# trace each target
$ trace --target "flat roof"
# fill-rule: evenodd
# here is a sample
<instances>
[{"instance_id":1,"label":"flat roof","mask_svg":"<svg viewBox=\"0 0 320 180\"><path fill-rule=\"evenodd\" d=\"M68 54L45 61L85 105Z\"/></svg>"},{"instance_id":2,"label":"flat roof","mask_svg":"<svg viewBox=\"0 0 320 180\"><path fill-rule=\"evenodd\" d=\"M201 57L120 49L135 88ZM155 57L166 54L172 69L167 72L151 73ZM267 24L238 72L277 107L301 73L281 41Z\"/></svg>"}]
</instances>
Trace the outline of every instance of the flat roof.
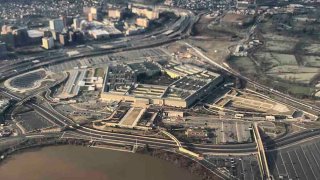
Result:
<instances>
[{"instance_id":1,"label":"flat roof","mask_svg":"<svg viewBox=\"0 0 320 180\"><path fill-rule=\"evenodd\" d=\"M27 32L29 37L32 38L39 38L43 36L44 34L44 32L37 30L28 30Z\"/></svg>"}]
</instances>

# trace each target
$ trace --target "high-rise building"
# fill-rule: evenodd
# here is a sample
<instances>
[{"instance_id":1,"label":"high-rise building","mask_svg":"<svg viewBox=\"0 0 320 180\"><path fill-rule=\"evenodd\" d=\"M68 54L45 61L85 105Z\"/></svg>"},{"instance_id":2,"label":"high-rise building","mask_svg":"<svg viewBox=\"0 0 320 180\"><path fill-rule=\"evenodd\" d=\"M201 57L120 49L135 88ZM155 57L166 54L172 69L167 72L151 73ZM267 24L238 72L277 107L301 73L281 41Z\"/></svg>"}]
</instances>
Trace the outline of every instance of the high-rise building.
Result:
<instances>
[{"instance_id":1,"label":"high-rise building","mask_svg":"<svg viewBox=\"0 0 320 180\"><path fill-rule=\"evenodd\" d=\"M142 16L148 18L150 20L154 20L159 18L159 11L147 8L139 7L132 7L132 13L139 15L137 16Z\"/></svg>"},{"instance_id":2,"label":"high-rise building","mask_svg":"<svg viewBox=\"0 0 320 180\"><path fill-rule=\"evenodd\" d=\"M13 34L11 33L6 33L8 34L3 34L0 36L0 40L3 42L5 42L7 47L9 48L13 48L15 47L15 43Z\"/></svg>"},{"instance_id":3,"label":"high-rise building","mask_svg":"<svg viewBox=\"0 0 320 180\"><path fill-rule=\"evenodd\" d=\"M59 34L61 33L53 30L52 29L51 34L54 40L59 40Z\"/></svg>"},{"instance_id":4,"label":"high-rise building","mask_svg":"<svg viewBox=\"0 0 320 180\"><path fill-rule=\"evenodd\" d=\"M247 8L255 6L256 2L255 0L237 0L236 8L237 7L239 9L247 9Z\"/></svg>"},{"instance_id":5,"label":"high-rise building","mask_svg":"<svg viewBox=\"0 0 320 180\"><path fill-rule=\"evenodd\" d=\"M51 37L46 37L42 38L42 47L46 49L50 49L54 48L54 39Z\"/></svg>"},{"instance_id":6,"label":"high-rise building","mask_svg":"<svg viewBox=\"0 0 320 180\"><path fill-rule=\"evenodd\" d=\"M117 9L115 8L113 9L109 9L108 12L108 17L110 18L117 19L121 19L123 14L122 10L121 9Z\"/></svg>"},{"instance_id":7,"label":"high-rise building","mask_svg":"<svg viewBox=\"0 0 320 180\"><path fill-rule=\"evenodd\" d=\"M84 42L84 35L79 31L75 31L74 33L73 31L74 43L79 43L77 44L82 43Z\"/></svg>"},{"instance_id":8,"label":"high-rise building","mask_svg":"<svg viewBox=\"0 0 320 180\"><path fill-rule=\"evenodd\" d=\"M90 13L88 15L88 21L91 22L96 19L96 14Z\"/></svg>"},{"instance_id":9,"label":"high-rise building","mask_svg":"<svg viewBox=\"0 0 320 180\"><path fill-rule=\"evenodd\" d=\"M69 43L73 43L75 38L74 37L74 33L71 31L69 31L68 34L68 39Z\"/></svg>"},{"instance_id":10,"label":"high-rise building","mask_svg":"<svg viewBox=\"0 0 320 180\"><path fill-rule=\"evenodd\" d=\"M28 44L29 37L27 28L18 28L14 30L13 29L12 33L14 37L15 45L18 46L23 46Z\"/></svg>"},{"instance_id":11,"label":"high-rise building","mask_svg":"<svg viewBox=\"0 0 320 180\"><path fill-rule=\"evenodd\" d=\"M53 30L57 32L62 32L64 28L64 23L62 19L53 19L55 20L50 20L49 22L49 26L50 30Z\"/></svg>"},{"instance_id":12,"label":"high-rise building","mask_svg":"<svg viewBox=\"0 0 320 180\"><path fill-rule=\"evenodd\" d=\"M59 41L61 45L65 45L69 44L68 39L68 37L66 33L63 33L59 35Z\"/></svg>"},{"instance_id":13,"label":"high-rise building","mask_svg":"<svg viewBox=\"0 0 320 180\"><path fill-rule=\"evenodd\" d=\"M9 25L3 25L1 29L1 34L4 35L10 33L12 33L14 29L18 29L16 27Z\"/></svg>"},{"instance_id":14,"label":"high-rise building","mask_svg":"<svg viewBox=\"0 0 320 180\"><path fill-rule=\"evenodd\" d=\"M0 41L0 58L3 57L5 57L7 54L7 50L6 43Z\"/></svg>"},{"instance_id":15,"label":"high-rise building","mask_svg":"<svg viewBox=\"0 0 320 180\"><path fill-rule=\"evenodd\" d=\"M81 23L83 20L84 19L80 18L77 17L73 19L73 27L76 29L80 29L81 27Z\"/></svg>"},{"instance_id":16,"label":"high-rise building","mask_svg":"<svg viewBox=\"0 0 320 180\"><path fill-rule=\"evenodd\" d=\"M44 32L39 30L31 29L33 30L29 30L27 31L28 35L28 44L41 44L42 40L42 37L44 37Z\"/></svg>"},{"instance_id":17,"label":"high-rise building","mask_svg":"<svg viewBox=\"0 0 320 180\"><path fill-rule=\"evenodd\" d=\"M101 19L101 10L100 8L92 7L84 7L83 9L84 15L88 17L88 21L99 20Z\"/></svg>"}]
</instances>

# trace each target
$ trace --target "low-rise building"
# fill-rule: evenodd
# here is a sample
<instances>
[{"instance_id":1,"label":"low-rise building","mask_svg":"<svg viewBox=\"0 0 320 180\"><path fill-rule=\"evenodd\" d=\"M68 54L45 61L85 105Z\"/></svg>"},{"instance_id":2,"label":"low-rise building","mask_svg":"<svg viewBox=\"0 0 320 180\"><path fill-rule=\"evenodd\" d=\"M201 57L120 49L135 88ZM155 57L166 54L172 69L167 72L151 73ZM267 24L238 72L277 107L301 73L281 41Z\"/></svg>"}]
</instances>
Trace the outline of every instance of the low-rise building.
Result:
<instances>
[{"instance_id":1,"label":"low-rise building","mask_svg":"<svg viewBox=\"0 0 320 180\"><path fill-rule=\"evenodd\" d=\"M95 30L90 30L89 33L94 39L105 39L109 37L109 33L105 30L99 29L93 29Z\"/></svg>"},{"instance_id":2,"label":"low-rise building","mask_svg":"<svg viewBox=\"0 0 320 180\"><path fill-rule=\"evenodd\" d=\"M237 9L247 9L254 6L256 2L254 1L256 0L237 0L237 4L236 5Z\"/></svg>"},{"instance_id":3,"label":"low-rise building","mask_svg":"<svg viewBox=\"0 0 320 180\"><path fill-rule=\"evenodd\" d=\"M106 101L126 101L143 105L153 104L162 106L163 105L177 107L186 108L193 104L196 101L200 99L213 89L217 87L223 81L223 77L218 74L204 70L192 75L185 76L177 80L169 86L142 84L136 82L137 75L141 72L148 76L153 74L152 72L156 70L153 66L138 66L135 64L129 64L124 71L115 67L109 68L105 77L103 90L101 93L101 100ZM145 69L150 69L150 72Z\"/></svg>"},{"instance_id":4,"label":"low-rise building","mask_svg":"<svg viewBox=\"0 0 320 180\"><path fill-rule=\"evenodd\" d=\"M208 136L208 132L206 130L200 129L188 129L185 131L185 135L188 137L193 138L207 138Z\"/></svg>"},{"instance_id":5,"label":"low-rise building","mask_svg":"<svg viewBox=\"0 0 320 180\"><path fill-rule=\"evenodd\" d=\"M146 28L150 27L149 26L150 21L146 18L137 18L136 21L136 25Z\"/></svg>"},{"instance_id":6,"label":"low-rise building","mask_svg":"<svg viewBox=\"0 0 320 180\"><path fill-rule=\"evenodd\" d=\"M126 28L125 34L128 35L132 35L139 34L145 32L145 28L144 27L130 26L127 30Z\"/></svg>"}]
</instances>

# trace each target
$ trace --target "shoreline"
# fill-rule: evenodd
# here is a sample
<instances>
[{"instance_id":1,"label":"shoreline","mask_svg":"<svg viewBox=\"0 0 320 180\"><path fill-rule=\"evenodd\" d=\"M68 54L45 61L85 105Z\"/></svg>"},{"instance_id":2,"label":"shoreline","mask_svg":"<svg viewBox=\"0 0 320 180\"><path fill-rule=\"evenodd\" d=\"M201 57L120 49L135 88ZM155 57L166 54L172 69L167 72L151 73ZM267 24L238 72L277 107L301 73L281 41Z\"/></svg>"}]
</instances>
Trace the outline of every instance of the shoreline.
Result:
<instances>
[{"instance_id":1,"label":"shoreline","mask_svg":"<svg viewBox=\"0 0 320 180\"><path fill-rule=\"evenodd\" d=\"M146 155L172 163L177 167L182 168L186 170L192 174L198 176L203 180L211 180L220 179L208 170L203 167L200 163L191 158L173 151L165 150L161 149L157 149L146 147L139 147L136 152L133 152L132 149L128 149L130 146L122 146L111 144L102 143L96 142L98 143L93 145L90 141L85 140L81 140L61 139L50 138L46 141L41 141L29 140L32 142L25 142L18 144L13 147L3 148L5 149L0 150L1 159L0 160L0 164L5 163L10 160L10 158L17 154L23 153L29 150L38 149L45 147L56 146L67 146L65 145L79 146L95 148L104 149L112 151L117 151L129 153L134 153L144 155Z\"/></svg>"}]
</instances>

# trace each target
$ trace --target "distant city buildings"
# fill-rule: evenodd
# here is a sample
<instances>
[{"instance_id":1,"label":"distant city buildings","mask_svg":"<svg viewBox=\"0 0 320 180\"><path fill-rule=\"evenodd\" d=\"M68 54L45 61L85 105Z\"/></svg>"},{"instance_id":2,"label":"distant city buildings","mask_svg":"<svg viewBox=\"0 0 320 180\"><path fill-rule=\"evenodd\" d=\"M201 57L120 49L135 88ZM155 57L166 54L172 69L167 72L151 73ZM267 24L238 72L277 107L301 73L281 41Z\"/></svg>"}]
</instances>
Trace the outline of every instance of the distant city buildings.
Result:
<instances>
[{"instance_id":1,"label":"distant city buildings","mask_svg":"<svg viewBox=\"0 0 320 180\"><path fill-rule=\"evenodd\" d=\"M247 8L252 7L256 4L256 0L237 0L237 4L236 5L237 9L249 9Z\"/></svg>"},{"instance_id":2,"label":"distant city buildings","mask_svg":"<svg viewBox=\"0 0 320 180\"><path fill-rule=\"evenodd\" d=\"M1 34L0 41L4 42L9 51L10 50L17 47L33 45L40 45L45 49L52 49L58 43L63 46L72 44L83 43L85 39L89 40L93 39L98 40L122 36L133 35L145 32L150 25L154 21L159 18L159 11L148 7L140 6L131 4L127 7L123 7L111 5L104 11L102 11L103 6L90 6L81 8L83 13L72 16L70 16L66 13L62 13L54 19L49 20L49 26L45 28L45 23L41 23L31 22L32 29L29 24L28 27L12 25L8 23L10 25L3 25L1 28Z\"/></svg>"}]
</instances>

